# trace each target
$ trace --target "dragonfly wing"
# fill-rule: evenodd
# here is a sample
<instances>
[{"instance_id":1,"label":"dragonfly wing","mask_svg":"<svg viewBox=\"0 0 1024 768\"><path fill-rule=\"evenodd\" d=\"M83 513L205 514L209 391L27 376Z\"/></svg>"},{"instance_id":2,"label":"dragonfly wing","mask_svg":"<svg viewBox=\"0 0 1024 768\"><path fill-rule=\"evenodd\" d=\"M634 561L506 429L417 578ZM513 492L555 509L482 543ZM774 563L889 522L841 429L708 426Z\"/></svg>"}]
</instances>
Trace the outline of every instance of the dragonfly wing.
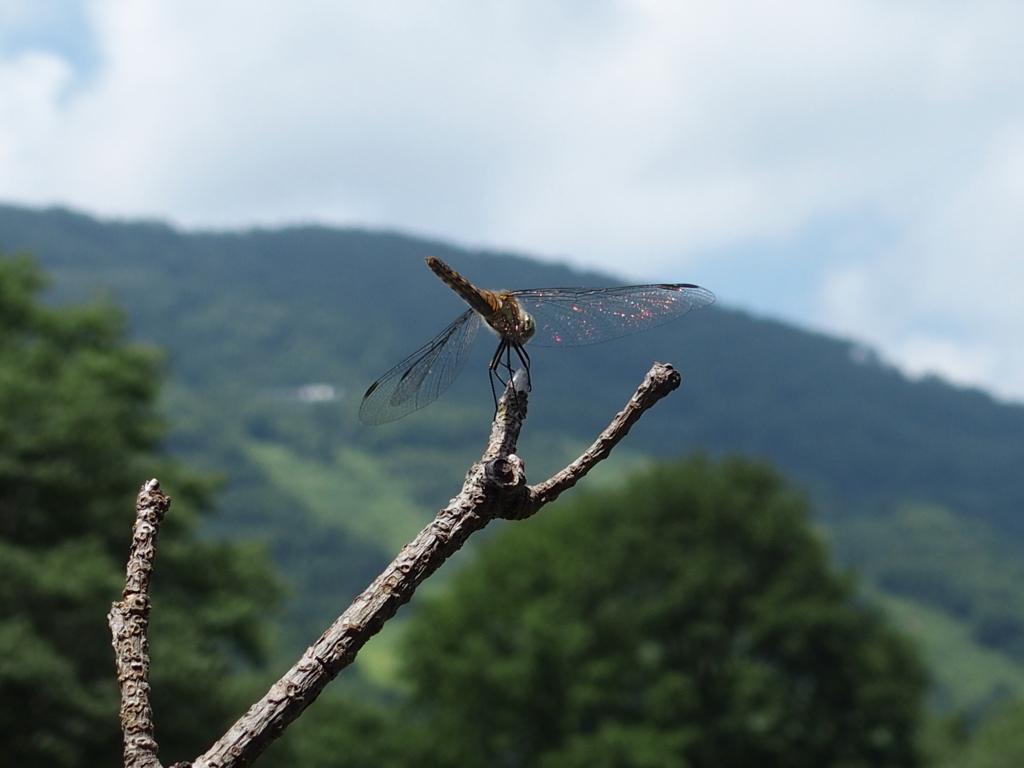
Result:
<instances>
[{"instance_id":1,"label":"dragonfly wing","mask_svg":"<svg viewBox=\"0 0 1024 768\"><path fill-rule=\"evenodd\" d=\"M481 323L481 316L469 309L433 340L386 373L366 391L360 407L359 418L362 423L370 425L380 424L395 420L429 404L451 385L465 363Z\"/></svg>"},{"instance_id":2,"label":"dragonfly wing","mask_svg":"<svg viewBox=\"0 0 1024 768\"><path fill-rule=\"evenodd\" d=\"M713 293L698 286L686 284L665 284L593 289L547 289L512 291L520 306L533 316L537 329L529 343L539 346L578 346L596 343L650 329L675 319L694 309L711 304L716 300Z\"/></svg>"}]
</instances>

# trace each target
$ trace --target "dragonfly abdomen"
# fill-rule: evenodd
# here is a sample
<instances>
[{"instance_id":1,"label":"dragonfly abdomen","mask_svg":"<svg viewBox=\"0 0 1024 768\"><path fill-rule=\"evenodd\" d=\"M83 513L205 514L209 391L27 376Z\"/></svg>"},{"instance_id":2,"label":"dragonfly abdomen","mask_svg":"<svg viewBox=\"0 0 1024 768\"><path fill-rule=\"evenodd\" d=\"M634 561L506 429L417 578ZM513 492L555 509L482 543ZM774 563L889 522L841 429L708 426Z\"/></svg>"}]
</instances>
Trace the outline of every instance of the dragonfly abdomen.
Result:
<instances>
[{"instance_id":1,"label":"dragonfly abdomen","mask_svg":"<svg viewBox=\"0 0 1024 768\"><path fill-rule=\"evenodd\" d=\"M435 257L427 257L426 261L430 269L443 281L464 299L472 308L483 316L485 320L489 320L501 307L499 300L493 292L477 288L442 261Z\"/></svg>"}]
</instances>

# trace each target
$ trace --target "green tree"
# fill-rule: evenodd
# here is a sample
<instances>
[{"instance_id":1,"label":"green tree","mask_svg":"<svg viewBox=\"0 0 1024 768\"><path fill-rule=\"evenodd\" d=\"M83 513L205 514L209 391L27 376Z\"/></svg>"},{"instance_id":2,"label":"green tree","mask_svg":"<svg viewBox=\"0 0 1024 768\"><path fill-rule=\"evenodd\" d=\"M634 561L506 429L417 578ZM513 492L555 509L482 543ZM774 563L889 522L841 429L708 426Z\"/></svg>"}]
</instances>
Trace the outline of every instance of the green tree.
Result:
<instances>
[{"instance_id":1,"label":"green tree","mask_svg":"<svg viewBox=\"0 0 1024 768\"><path fill-rule=\"evenodd\" d=\"M717 465L699 456L683 463L663 464L635 477L619 492L587 495L530 523L513 525L482 546L474 561L458 573L446 593L422 606L409 628L405 659L419 713L435 736L431 754L437 765L561 768L715 767L808 768L917 765L916 736L926 679L916 652L871 609L857 603L850 580L830 570L824 546L808 524L807 503L766 466L734 459Z\"/></svg>"},{"instance_id":2,"label":"green tree","mask_svg":"<svg viewBox=\"0 0 1024 768\"><path fill-rule=\"evenodd\" d=\"M973 728L967 728L962 716L940 721L933 726L928 750L931 754L933 768L1018 768L1024 764L1024 703L1017 701L1004 701Z\"/></svg>"},{"instance_id":3,"label":"green tree","mask_svg":"<svg viewBox=\"0 0 1024 768\"><path fill-rule=\"evenodd\" d=\"M263 619L278 589L263 552L253 547L199 540L196 531L213 486L210 479L185 471L160 454L163 427L154 406L159 380L159 357L154 351L125 342L122 316L105 304L50 309L38 301L46 280L28 258L0 258L0 746L4 763L20 767L112 765L120 764L119 698L105 614L122 589L136 492L143 481L156 475L175 500L161 534L153 594L154 613L151 627L152 683L158 735L165 760L194 756L236 713L230 685L234 671L260 659L265 650Z\"/></svg>"}]
</instances>

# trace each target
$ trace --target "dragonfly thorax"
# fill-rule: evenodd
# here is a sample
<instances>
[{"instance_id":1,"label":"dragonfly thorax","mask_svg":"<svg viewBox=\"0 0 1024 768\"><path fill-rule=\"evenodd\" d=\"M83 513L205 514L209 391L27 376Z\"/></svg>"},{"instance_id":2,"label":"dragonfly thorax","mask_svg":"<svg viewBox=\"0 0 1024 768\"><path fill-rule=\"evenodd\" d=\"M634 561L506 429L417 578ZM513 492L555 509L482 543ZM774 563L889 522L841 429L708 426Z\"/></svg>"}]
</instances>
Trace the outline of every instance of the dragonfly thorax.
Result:
<instances>
[{"instance_id":1,"label":"dragonfly thorax","mask_svg":"<svg viewBox=\"0 0 1024 768\"><path fill-rule=\"evenodd\" d=\"M533 317L520 307L514 296L507 294L497 294L498 309L484 319L499 336L517 346L523 346L533 337L536 331L536 324Z\"/></svg>"}]
</instances>

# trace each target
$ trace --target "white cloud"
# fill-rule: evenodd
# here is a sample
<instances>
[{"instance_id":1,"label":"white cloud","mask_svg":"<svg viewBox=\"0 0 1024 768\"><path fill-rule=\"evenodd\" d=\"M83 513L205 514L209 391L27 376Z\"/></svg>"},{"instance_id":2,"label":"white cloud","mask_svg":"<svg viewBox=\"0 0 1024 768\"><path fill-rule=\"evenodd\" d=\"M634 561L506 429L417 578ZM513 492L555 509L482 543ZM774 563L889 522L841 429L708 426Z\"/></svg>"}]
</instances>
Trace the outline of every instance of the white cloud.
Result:
<instances>
[{"instance_id":1,"label":"white cloud","mask_svg":"<svg viewBox=\"0 0 1024 768\"><path fill-rule=\"evenodd\" d=\"M913 371L933 369L1024 398L1024 363L1021 351L1024 227L1024 5L993 0L969 4L878 0L687 3L629 0L584 3L381 0L375 3L306 1L94 0L83 5L101 64L84 76L75 70L87 45L25 42L0 50L0 197L13 201L62 202L105 214L159 216L190 226L237 226L305 220L383 225L469 242L561 256L643 278L707 280L723 299L867 340Z\"/></svg>"},{"instance_id":2,"label":"white cloud","mask_svg":"<svg viewBox=\"0 0 1024 768\"><path fill-rule=\"evenodd\" d=\"M44 53L30 52L8 61L0 61L0 173L6 194L16 198L34 200L45 199L45 191L41 196L39 187L51 187L62 182L46 155L55 143L59 100L73 77L70 67L60 58Z\"/></svg>"},{"instance_id":3,"label":"white cloud","mask_svg":"<svg viewBox=\"0 0 1024 768\"><path fill-rule=\"evenodd\" d=\"M991 350L972 344L961 344L949 339L917 335L907 339L897 348L900 355L902 367L912 376L920 376L942 371L945 378L959 384L970 385L990 377L997 373L999 364Z\"/></svg>"}]
</instances>

